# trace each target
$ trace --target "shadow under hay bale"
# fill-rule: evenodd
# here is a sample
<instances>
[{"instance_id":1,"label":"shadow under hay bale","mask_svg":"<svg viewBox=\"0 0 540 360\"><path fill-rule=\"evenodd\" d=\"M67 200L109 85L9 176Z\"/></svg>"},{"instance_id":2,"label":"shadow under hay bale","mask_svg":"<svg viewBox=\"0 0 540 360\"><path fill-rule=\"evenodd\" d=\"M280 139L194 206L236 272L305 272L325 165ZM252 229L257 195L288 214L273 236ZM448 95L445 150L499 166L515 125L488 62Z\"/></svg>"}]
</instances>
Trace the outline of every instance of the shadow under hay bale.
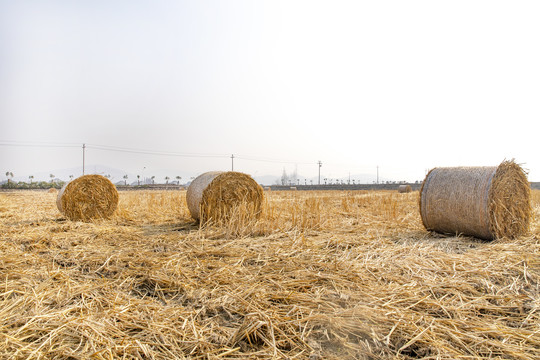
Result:
<instances>
[{"instance_id":1,"label":"shadow under hay bale","mask_svg":"<svg viewBox=\"0 0 540 360\"><path fill-rule=\"evenodd\" d=\"M527 233L531 217L530 187L525 171L513 161L505 161L496 167L460 167L434 168L427 174L420 191L419 203L422 221L426 229L442 233L461 234L473 236L487 240L499 238L515 238Z\"/></svg>"},{"instance_id":2,"label":"shadow under hay bale","mask_svg":"<svg viewBox=\"0 0 540 360\"><path fill-rule=\"evenodd\" d=\"M108 218L113 214L117 207L119 198L116 188L112 182L106 178L100 175L84 175L68 183L58 192L57 201L57 206L60 212L69 219L75 221L79 220L85 221Z\"/></svg>"},{"instance_id":3,"label":"shadow under hay bale","mask_svg":"<svg viewBox=\"0 0 540 360\"><path fill-rule=\"evenodd\" d=\"M221 172L217 171L204 173L198 176L189 186L186 194L188 207L192 218L201 222L210 221L218 222L226 221L236 214L252 218L256 218L260 215L263 198L263 188L248 175L237 172Z\"/></svg>"},{"instance_id":4,"label":"shadow under hay bale","mask_svg":"<svg viewBox=\"0 0 540 360\"><path fill-rule=\"evenodd\" d=\"M408 193L412 192L412 187L409 185L399 185L398 190L399 193Z\"/></svg>"}]
</instances>

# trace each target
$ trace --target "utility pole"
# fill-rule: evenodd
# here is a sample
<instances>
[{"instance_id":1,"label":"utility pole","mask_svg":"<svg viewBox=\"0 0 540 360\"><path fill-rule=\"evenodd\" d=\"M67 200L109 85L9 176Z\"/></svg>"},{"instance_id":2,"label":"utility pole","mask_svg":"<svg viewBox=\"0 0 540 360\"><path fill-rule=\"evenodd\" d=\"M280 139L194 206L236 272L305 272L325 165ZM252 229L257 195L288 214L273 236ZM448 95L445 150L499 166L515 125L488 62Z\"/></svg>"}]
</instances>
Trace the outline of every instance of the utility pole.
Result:
<instances>
[{"instance_id":1,"label":"utility pole","mask_svg":"<svg viewBox=\"0 0 540 360\"><path fill-rule=\"evenodd\" d=\"M379 184L379 167L377 164L377 184Z\"/></svg>"},{"instance_id":2,"label":"utility pole","mask_svg":"<svg viewBox=\"0 0 540 360\"><path fill-rule=\"evenodd\" d=\"M234 154L231 154L231 166L232 170L230 171L234 171Z\"/></svg>"},{"instance_id":3,"label":"utility pole","mask_svg":"<svg viewBox=\"0 0 540 360\"><path fill-rule=\"evenodd\" d=\"M318 164L319 168L318 181L318 185L320 185L320 173L322 165L322 163L319 159Z\"/></svg>"},{"instance_id":4,"label":"utility pole","mask_svg":"<svg viewBox=\"0 0 540 360\"><path fill-rule=\"evenodd\" d=\"M84 176L85 172L85 149L86 147L84 142L82 147L83 151L83 158L82 173Z\"/></svg>"}]
</instances>

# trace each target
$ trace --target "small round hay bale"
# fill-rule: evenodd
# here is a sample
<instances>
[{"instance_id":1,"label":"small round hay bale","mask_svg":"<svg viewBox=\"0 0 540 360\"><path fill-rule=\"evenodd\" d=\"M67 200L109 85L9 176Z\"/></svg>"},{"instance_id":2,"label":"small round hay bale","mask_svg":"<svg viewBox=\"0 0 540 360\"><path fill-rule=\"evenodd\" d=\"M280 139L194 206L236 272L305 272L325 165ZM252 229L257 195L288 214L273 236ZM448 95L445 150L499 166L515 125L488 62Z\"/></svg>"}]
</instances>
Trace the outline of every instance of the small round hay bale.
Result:
<instances>
[{"instance_id":1,"label":"small round hay bale","mask_svg":"<svg viewBox=\"0 0 540 360\"><path fill-rule=\"evenodd\" d=\"M245 216L256 217L260 215L263 198L263 190L261 186L248 175L237 172L224 172L216 171L214 172L207 172L200 175L189 185L186 196L187 200L188 208L192 217L196 220L203 222L210 220L218 222L229 219L239 208L244 207L243 211Z\"/></svg>"},{"instance_id":2,"label":"small round hay bale","mask_svg":"<svg viewBox=\"0 0 540 360\"><path fill-rule=\"evenodd\" d=\"M69 219L74 221L78 220L87 221L94 219L101 219L110 217L116 209L118 204L118 193L113 183L108 179L100 175L84 175L66 184L59 192L57 198L57 206L60 212Z\"/></svg>"},{"instance_id":3,"label":"small round hay bale","mask_svg":"<svg viewBox=\"0 0 540 360\"><path fill-rule=\"evenodd\" d=\"M412 192L412 187L409 185L399 185L398 190L399 193L408 193Z\"/></svg>"},{"instance_id":4,"label":"small round hay bale","mask_svg":"<svg viewBox=\"0 0 540 360\"><path fill-rule=\"evenodd\" d=\"M487 240L499 238L516 238L528 232L531 214L530 187L525 171L513 161L503 161L498 167L462 167L434 168L427 174L420 191L419 203L422 221L426 229L442 233L464 234Z\"/></svg>"},{"instance_id":5,"label":"small round hay bale","mask_svg":"<svg viewBox=\"0 0 540 360\"><path fill-rule=\"evenodd\" d=\"M47 192L50 193L56 193L59 191L55 188L49 188Z\"/></svg>"}]
</instances>

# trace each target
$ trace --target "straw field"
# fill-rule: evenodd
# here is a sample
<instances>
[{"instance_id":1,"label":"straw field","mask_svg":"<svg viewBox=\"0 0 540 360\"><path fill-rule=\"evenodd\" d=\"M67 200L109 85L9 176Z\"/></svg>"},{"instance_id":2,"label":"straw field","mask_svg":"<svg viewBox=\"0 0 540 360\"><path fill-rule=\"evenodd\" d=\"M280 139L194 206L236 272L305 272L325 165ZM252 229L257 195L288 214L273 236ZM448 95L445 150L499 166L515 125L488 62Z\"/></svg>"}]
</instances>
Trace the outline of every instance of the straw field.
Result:
<instances>
[{"instance_id":1,"label":"straw field","mask_svg":"<svg viewBox=\"0 0 540 360\"><path fill-rule=\"evenodd\" d=\"M483 241L469 237L444 236L425 231L418 210L418 193L346 191L297 192L266 192L261 217L230 219L228 226L214 227L210 223L198 228L187 209L184 191L121 191L117 211L110 219L90 222L71 222L56 210L56 194L33 192L0 193L0 358L27 359L357 359L537 359L540 352L540 191L533 191L531 233L514 240Z\"/></svg>"}]
</instances>

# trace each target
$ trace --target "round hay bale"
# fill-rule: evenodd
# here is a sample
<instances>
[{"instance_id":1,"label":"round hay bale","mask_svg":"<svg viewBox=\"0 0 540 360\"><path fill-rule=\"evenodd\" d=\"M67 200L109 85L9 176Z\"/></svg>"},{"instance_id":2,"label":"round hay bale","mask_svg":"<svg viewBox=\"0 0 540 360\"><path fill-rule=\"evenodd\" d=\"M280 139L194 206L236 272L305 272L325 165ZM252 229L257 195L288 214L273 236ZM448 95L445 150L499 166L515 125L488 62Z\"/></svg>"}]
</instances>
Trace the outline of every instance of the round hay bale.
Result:
<instances>
[{"instance_id":1,"label":"round hay bale","mask_svg":"<svg viewBox=\"0 0 540 360\"><path fill-rule=\"evenodd\" d=\"M422 221L426 229L442 233L464 234L488 240L499 238L515 238L528 232L531 214L530 187L525 171L513 161L503 161L498 167L462 167L434 168L427 174L420 191L419 203Z\"/></svg>"},{"instance_id":2,"label":"round hay bale","mask_svg":"<svg viewBox=\"0 0 540 360\"><path fill-rule=\"evenodd\" d=\"M412 187L409 185L399 185L398 190L399 193L407 193L412 192Z\"/></svg>"},{"instance_id":3,"label":"round hay bale","mask_svg":"<svg viewBox=\"0 0 540 360\"><path fill-rule=\"evenodd\" d=\"M55 188L49 188L47 192L50 193L57 193L58 190Z\"/></svg>"},{"instance_id":4,"label":"round hay bale","mask_svg":"<svg viewBox=\"0 0 540 360\"><path fill-rule=\"evenodd\" d=\"M118 204L118 193L113 183L108 179L100 175L84 175L66 184L59 192L57 198L57 206L60 212L69 219L74 221L78 220L87 221L94 219L101 219L110 217L116 209Z\"/></svg>"},{"instance_id":5,"label":"round hay bale","mask_svg":"<svg viewBox=\"0 0 540 360\"><path fill-rule=\"evenodd\" d=\"M186 196L187 200L188 208L193 218L202 222L210 220L215 221L221 221L229 219L234 212L241 207L244 207L250 217L257 217L260 215L263 198L263 188L248 175L237 172L224 172L216 171L214 172L207 172L200 175L189 185Z\"/></svg>"}]
</instances>

